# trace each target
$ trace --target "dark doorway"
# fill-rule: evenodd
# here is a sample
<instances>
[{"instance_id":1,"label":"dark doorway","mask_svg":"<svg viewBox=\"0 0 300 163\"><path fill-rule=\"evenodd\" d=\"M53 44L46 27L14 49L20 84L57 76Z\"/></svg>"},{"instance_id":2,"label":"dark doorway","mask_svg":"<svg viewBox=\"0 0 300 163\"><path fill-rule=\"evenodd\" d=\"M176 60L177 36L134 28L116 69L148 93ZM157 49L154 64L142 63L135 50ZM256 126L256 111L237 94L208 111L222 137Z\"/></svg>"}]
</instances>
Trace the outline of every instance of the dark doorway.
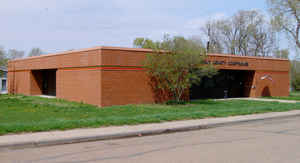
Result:
<instances>
[{"instance_id":1,"label":"dark doorway","mask_svg":"<svg viewBox=\"0 0 300 163\"><path fill-rule=\"evenodd\" d=\"M1 91L6 91L7 89L7 83L6 79L3 79L1 83L2 83L1 87Z\"/></svg>"},{"instance_id":2,"label":"dark doorway","mask_svg":"<svg viewBox=\"0 0 300 163\"><path fill-rule=\"evenodd\" d=\"M40 94L44 95L55 96L56 96L56 69L48 69L46 70L36 70L32 71L32 73L35 79L37 85L37 89L39 89Z\"/></svg>"},{"instance_id":3,"label":"dark doorway","mask_svg":"<svg viewBox=\"0 0 300 163\"><path fill-rule=\"evenodd\" d=\"M254 75L254 71L236 70L219 70L218 74L211 78L206 77L202 79L202 80L199 84L193 85L190 89L190 99L205 99L212 98L216 99L221 98L228 98L245 97L249 97Z\"/></svg>"}]
</instances>

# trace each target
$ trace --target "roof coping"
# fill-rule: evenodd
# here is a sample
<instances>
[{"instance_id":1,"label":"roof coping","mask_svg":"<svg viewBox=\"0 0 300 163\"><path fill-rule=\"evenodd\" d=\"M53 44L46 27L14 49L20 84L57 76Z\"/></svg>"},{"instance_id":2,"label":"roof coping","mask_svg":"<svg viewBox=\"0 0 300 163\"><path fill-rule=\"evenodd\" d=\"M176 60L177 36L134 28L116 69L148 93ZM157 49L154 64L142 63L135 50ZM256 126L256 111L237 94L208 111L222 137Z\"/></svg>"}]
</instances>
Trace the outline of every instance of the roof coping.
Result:
<instances>
[{"instance_id":1,"label":"roof coping","mask_svg":"<svg viewBox=\"0 0 300 163\"><path fill-rule=\"evenodd\" d=\"M125 51L129 51L148 52L152 52L154 51L150 49L136 48L117 47L105 46L97 46L97 47L81 49L77 50L71 50L63 52L53 53L54 54L49 54L38 56L29 57L20 59L11 60L8 62L11 62L27 60L39 58L43 58L50 57L54 56L63 55L74 53L90 51L95 50L114 50ZM288 59L271 58L265 57L250 56L246 56L227 54L217 54L213 53L211 54L207 54L210 56L220 56L227 57L246 58L263 59L274 60L278 60L287 61Z\"/></svg>"}]
</instances>

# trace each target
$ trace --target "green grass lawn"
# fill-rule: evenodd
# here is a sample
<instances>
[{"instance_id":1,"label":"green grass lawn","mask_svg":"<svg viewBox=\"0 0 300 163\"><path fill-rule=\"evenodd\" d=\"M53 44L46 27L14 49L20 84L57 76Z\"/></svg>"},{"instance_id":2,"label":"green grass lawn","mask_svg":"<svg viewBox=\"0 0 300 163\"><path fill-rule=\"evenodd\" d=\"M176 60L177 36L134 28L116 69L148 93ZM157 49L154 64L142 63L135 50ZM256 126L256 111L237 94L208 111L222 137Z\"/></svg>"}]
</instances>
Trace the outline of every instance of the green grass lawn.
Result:
<instances>
[{"instance_id":1,"label":"green grass lawn","mask_svg":"<svg viewBox=\"0 0 300 163\"><path fill-rule=\"evenodd\" d=\"M275 99L288 100L292 100L299 101L300 103L300 92L298 91L299 92L294 91L296 92L292 92L291 91L290 96L286 97L265 97L263 98Z\"/></svg>"},{"instance_id":2,"label":"green grass lawn","mask_svg":"<svg viewBox=\"0 0 300 163\"><path fill-rule=\"evenodd\" d=\"M223 101L203 100L199 100L191 102L186 105L176 105L172 106L168 105L136 105L118 106L99 108L94 106L61 100L53 99L48 99L37 97L32 97L5 95L0 95L0 135L12 133L45 131L54 130L61 130L77 128L92 127L98 127L124 125L133 125L137 124L169 121L191 119L197 119L211 117L222 117L269 112L282 111L286 111L300 109L300 103L294 104L290 104L274 102L248 101L244 100Z\"/></svg>"}]
</instances>

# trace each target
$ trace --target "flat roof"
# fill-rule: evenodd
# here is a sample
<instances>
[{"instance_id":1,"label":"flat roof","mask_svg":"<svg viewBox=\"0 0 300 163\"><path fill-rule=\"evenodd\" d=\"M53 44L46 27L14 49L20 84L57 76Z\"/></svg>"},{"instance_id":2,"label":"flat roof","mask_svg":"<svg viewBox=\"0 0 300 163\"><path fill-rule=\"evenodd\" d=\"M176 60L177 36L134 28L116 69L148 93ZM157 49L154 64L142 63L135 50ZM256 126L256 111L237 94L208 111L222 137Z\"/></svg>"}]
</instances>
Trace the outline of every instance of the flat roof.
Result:
<instances>
[{"instance_id":1,"label":"flat roof","mask_svg":"<svg viewBox=\"0 0 300 163\"><path fill-rule=\"evenodd\" d=\"M0 71L3 71L7 72L7 68L5 67L0 67Z\"/></svg>"},{"instance_id":2,"label":"flat roof","mask_svg":"<svg viewBox=\"0 0 300 163\"><path fill-rule=\"evenodd\" d=\"M91 51L96 50L112 50L123 51L127 51L146 52L152 52L154 51L150 49L136 48L117 47L105 46L97 46L97 47L81 49L77 50L72 50L61 52L49 54L38 56L29 57L20 59L10 60L8 61L10 62L21 61L33 59L40 58L52 57L60 55L65 55L74 53ZM224 57L243 58L250 58L268 60L277 60L288 61L288 59L276 58L267 57L251 56L246 56L227 54L222 54L210 53L209 56L220 56ZM1 66L0 69L1 71Z\"/></svg>"}]
</instances>

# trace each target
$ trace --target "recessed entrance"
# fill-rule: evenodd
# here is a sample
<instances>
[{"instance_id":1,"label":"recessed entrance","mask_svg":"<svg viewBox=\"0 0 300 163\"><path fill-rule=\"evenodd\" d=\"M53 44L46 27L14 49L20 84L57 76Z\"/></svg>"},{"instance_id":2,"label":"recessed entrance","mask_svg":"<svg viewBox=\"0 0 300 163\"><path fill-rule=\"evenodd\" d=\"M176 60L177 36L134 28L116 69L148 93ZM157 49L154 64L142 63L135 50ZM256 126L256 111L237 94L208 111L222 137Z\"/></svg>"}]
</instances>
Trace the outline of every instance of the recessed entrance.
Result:
<instances>
[{"instance_id":1,"label":"recessed entrance","mask_svg":"<svg viewBox=\"0 0 300 163\"><path fill-rule=\"evenodd\" d=\"M33 70L32 72L34 80L34 83L36 86L34 90L36 95L41 95L56 96L56 69L48 69L46 70Z\"/></svg>"},{"instance_id":2,"label":"recessed entrance","mask_svg":"<svg viewBox=\"0 0 300 163\"><path fill-rule=\"evenodd\" d=\"M193 85L190 89L190 99L205 99L212 98L216 99L221 98L230 98L245 97L249 97L251 89L255 71L233 70L219 70L219 73L215 76L211 78L206 78L208 77L203 78L202 80L199 84Z\"/></svg>"}]
</instances>

